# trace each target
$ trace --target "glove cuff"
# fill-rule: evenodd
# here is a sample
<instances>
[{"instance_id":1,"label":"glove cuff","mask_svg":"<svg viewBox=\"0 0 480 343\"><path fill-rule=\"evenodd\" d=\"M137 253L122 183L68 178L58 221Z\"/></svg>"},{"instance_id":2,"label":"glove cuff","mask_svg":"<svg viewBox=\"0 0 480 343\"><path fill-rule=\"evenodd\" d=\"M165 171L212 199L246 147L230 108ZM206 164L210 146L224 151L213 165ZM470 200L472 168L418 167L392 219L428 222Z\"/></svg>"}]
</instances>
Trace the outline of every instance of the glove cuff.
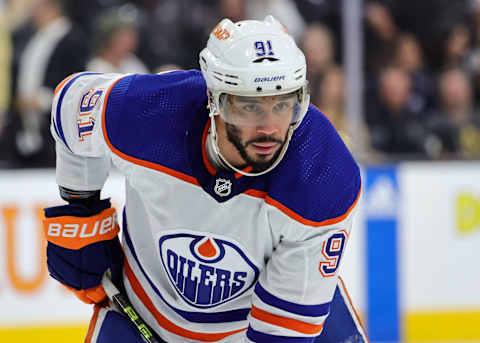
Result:
<instances>
[{"instance_id":1,"label":"glove cuff","mask_svg":"<svg viewBox=\"0 0 480 343\"><path fill-rule=\"evenodd\" d=\"M43 225L45 237L48 241L61 247L76 250L80 249L91 244L112 239L116 237L119 231L119 227L116 212L114 208L108 208L95 215L88 217L83 217L63 215L43 219Z\"/></svg>"}]
</instances>

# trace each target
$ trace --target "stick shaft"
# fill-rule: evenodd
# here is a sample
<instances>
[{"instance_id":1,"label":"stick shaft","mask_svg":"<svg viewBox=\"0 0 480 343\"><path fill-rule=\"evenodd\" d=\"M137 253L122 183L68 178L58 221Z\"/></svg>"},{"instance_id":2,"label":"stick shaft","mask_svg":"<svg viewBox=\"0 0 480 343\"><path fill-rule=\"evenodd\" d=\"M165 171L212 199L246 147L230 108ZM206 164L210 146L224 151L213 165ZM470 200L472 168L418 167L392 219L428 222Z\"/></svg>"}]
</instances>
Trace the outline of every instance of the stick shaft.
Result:
<instances>
[{"instance_id":1,"label":"stick shaft","mask_svg":"<svg viewBox=\"0 0 480 343\"><path fill-rule=\"evenodd\" d=\"M108 270L104 275L102 279L102 285L108 297L129 319L136 327L145 343L159 343L155 338L146 324L142 318L138 314L128 300L123 296L110 279L110 274Z\"/></svg>"}]
</instances>

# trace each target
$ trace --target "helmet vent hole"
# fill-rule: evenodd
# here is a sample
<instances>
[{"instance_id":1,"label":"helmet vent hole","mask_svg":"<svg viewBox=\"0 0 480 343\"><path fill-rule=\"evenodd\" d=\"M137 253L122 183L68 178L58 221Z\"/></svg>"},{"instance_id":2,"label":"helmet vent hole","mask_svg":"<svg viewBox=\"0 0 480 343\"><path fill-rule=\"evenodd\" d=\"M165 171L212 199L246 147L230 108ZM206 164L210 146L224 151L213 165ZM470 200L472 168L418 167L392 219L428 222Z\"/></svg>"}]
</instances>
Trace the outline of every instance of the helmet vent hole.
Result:
<instances>
[{"instance_id":1,"label":"helmet vent hole","mask_svg":"<svg viewBox=\"0 0 480 343\"><path fill-rule=\"evenodd\" d=\"M300 75L296 77L295 80L298 80L302 78L303 76L304 75Z\"/></svg>"},{"instance_id":2,"label":"helmet vent hole","mask_svg":"<svg viewBox=\"0 0 480 343\"><path fill-rule=\"evenodd\" d=\"M281 85L277 85L276 88L277 90L281 90L282 88L282 86Z\"/></svg>"},{"instance_id":3,"label":"helmet vent hole","mask_svg":"<svg viewBox=\"0 0 480 343\"><path fill-rule=\"evenodd\" d=\"M257 87L256 91L257 89L257 92L261 92L262 91L262 87Z\"/></svg>"},{"instance_id":4,"label":"helmet vent hole","mask_svg":"<svg viewBox=\"0 0 480 343\"><path fill-rule=\"evenodd\" d=\"M227 84L228 84L236 86L238 85L238 83L227 81L223 81Z\"/></svg>"},{"instance_id":5,"label":"helmet vent hole","mask_svg":"<svg viewBox=\"0 0 480 343\"><path fill-rule=\"evenodd\" d=\"M302 71L303 68L301 68L299 69L294 72L295 74L301 71Z\"/></svg>"}]
</instances>

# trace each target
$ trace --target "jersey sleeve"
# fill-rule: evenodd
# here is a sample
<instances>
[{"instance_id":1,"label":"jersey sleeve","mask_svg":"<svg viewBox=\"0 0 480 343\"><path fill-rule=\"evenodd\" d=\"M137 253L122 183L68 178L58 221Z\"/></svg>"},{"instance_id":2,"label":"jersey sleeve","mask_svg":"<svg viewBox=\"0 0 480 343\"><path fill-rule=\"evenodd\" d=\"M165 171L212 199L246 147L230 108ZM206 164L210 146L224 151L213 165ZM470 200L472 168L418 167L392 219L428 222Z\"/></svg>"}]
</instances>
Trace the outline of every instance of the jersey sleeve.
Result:
<instances>
[{"instance_id":1,"label":"jersey sleeve","mask_svg":"<svg viewBox=\"0 0 480 343\"><path fill-rule=\"evenodd\" d=\"M271 225L283 226L280 242L275 248L254 289L252 300L252 307L249 317L249 327L246 334L249 342L311 342L322 333L324 323L330 312L330 307L338 280L338 272L350 233L360 194L359 176L345 185L338 198L349 199L347 209L340 216L314 223L294 215L271 209Z\"/></svg>"},{"instance_id":2,"label":"jersey sleeve","mask_svg":"<svg viewBox=\"0 0 480 343\"><path fill-rule=\"evenodd\" d=\"M105 99L108 91L113 84L124 76L119 74L107 74L86 72L71 75L59 84L54 93L51 117L51 131L55 140L57 159L56 175L57 183L61 186L76 190L97 190L102 188L109 172L111 163L109 152L103 137L102 128L102 115L105 105Z\"/></svg>"}]
</instances>

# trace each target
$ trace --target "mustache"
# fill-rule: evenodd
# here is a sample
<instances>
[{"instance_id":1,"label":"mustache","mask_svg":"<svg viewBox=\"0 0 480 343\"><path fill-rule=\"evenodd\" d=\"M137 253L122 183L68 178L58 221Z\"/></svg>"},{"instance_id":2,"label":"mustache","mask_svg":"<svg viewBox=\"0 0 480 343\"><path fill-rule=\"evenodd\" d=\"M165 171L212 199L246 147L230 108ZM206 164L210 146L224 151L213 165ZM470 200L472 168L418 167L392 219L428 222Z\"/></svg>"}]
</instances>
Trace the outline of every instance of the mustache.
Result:
<instances>
[{"instance_id":1,"label":"mustache","mask_svg":"<svg viewBox=\"0 0 480 343\"><path fill-rule=\"evenodd\" d=\"M267 142L283 144L284 141L270 136L263 136L261 137L255 138L248 141L244 144L245 147L249 147L247 146L254 143L267 143Z\"/></svg>"}]
</instances>

